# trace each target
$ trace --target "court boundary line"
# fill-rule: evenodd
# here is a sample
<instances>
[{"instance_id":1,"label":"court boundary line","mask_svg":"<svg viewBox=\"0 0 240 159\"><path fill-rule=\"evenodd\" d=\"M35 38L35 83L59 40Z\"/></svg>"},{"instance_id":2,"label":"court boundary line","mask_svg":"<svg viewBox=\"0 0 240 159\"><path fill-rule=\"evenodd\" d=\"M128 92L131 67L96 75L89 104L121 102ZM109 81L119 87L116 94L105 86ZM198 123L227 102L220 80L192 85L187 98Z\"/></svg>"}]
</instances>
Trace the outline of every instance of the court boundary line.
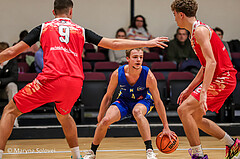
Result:
<instances>
[{"instance_id":1,"label":"court boundary line","mask_svg":"<svg viewBox=\"0 0 240 159\"><path fill-rule=\"evenodd\" d=\"M66 153L71 153L71 151L50 151L52 152L47 151L45 152L31 152L15 153L4 153L4 155L24 155L39 154L51 154ZM144 149L124 149L120 150L97 150L97 152L132 152L147 151ZM203 150L225 150L225 148L203 148ZM189 149L178 149L175 151L186 151ZM89 150L80 150L81 153L87 152ZM154 149L154 151L159 151L158 149Z\"/></svg>"},{"instance_id":2,"label":"court boundary line","mask_svg":"<svg viewBox=\"0 0 240 159\"><path fill-rule=\"evenodd\" d=\"M25 126L15 127L12 129L39 129L56 128L62 128L61 125L54 125L50 126ZM114 125L110 125L110 127L135 127L133 128L137 127L137 124L112 124ZM240 123L217 123L218 126L240 126ZM95 128L98 126L94 124L90 124L92 125L77 125L77 128ZM156 127L163 126L163 124L150 124L150 127ZM181 126L182 128L182 124L180 123L176 124L167 124L171 127L172 126Z\"/></svg>"}]
</instances>

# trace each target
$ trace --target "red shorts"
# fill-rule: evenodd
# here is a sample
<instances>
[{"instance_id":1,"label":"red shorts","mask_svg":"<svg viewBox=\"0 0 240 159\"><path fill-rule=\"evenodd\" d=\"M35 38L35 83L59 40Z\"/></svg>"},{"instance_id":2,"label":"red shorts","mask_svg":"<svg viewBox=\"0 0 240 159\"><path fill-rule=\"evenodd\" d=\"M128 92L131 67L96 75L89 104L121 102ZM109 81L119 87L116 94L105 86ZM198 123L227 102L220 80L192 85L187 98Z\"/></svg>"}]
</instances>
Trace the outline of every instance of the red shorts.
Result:
<instances>
[{"instance_id":1,"label":"red shorts","mask_svg":"<svg viewBox=\"0 0 240 159\"><path fill-rule=\"evenodd\" d=\"M17 107L22 113L26 113L47 103L54 102L56 105L56 109L63 115L70 113L73 106L79 97L81 93L83 82L84 81L80 78L76 78L67 76L63 76L53 80L38 80L38 78L37 78L32 82L28 84L16 94L13 98L15 103Z\"/></svg>"},{"instance_id":2,"label":"red shorts","mask_svg":"<svg viewBox=\"0 0 240 159\"><path fill-rule=\"evenodd\" d=\"M225 101L228 97L234 90L236 86L236 72L231 72L227 71L229 72L225 72L218 76L213 78L213 79L207 92L207 102L208 110L213 111L211 112L215 111L217 113L224 103ZM199 101L200 97L201 87L202 89L202 84L194 90L191 94L191 95Z\"/></svg>"}]
</instances>

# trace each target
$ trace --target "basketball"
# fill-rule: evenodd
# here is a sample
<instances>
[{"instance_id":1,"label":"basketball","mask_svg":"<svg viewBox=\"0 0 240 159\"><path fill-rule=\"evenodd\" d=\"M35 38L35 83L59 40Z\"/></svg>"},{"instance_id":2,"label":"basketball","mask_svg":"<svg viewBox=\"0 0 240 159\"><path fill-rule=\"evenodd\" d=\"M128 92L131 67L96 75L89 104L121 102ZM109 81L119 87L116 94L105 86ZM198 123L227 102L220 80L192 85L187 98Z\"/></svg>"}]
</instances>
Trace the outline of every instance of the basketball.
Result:
<instances>
[{"instance_id":1,"label":"basketball","mask_svg":"<svg viewBox=\"0 0 240 159\"><path fill-rule=\"evenodd\" d=\"M176 140L172 139L172 143L169 138L169 137L165 135L161 137L159 136L163 133L162 132L158 134L156 138L156 145L159 150L164 153L170 153L174 152L177 148L179 144L179 140L177 136Z\"/></svg>"}]
</instances>

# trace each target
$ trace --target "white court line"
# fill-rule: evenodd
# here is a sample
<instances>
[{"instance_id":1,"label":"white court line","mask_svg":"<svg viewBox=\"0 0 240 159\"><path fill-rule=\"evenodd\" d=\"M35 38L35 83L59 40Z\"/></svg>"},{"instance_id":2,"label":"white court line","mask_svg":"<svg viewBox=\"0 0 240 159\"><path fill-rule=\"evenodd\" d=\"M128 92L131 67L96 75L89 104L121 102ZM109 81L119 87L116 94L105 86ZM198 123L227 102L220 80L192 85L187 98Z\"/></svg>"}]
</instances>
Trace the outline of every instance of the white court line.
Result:
<instances>
[{"instance_id":1,"label":"white court line","mask_svg":"<svg viewBox=\"0 0 240 159\"><path fill-rule=\"evenodd\" d=\"M71 153L71 151L54 151L48 152L50 151L43 152L39 151L41 152L31 152L15 153L4 153L4 155L15 155L26 154L24 155L29 154L46 154L61 153ZM96 152L125 152L134 151L132 152L137 151L147 151L144 149L130 149L126 150L122 149L124 150L99 150ZM203 150L225 150L225 148L203 148ZM186 151L189 149L177 149L177 151ZM89 150L82 150L79 152L86 152ZM158 151L158 149L154 149L154 151Z\"/></svg>"},{"instance_id":2,"label":"white court line","mask_svg":"<svg viewBox=\"0 0 240 159\"><path fill-rule=\"evenodd\" d=\"M12 129L43 129L58 128L62 128L61 125L56 125L52 126L25 126L15 127ZM132 128L133 127L137 127L137 124L112 124L114 125L110 125L110 127L128 127ZM217 123L218 126L240 126L240 123ZM77 128L95 128L98 126L94 124L92 125L77 125ZM175 127L181 126L182 128L182 124L181 123L175 124L170 124L172 123L168 124L171 128L171 126L177 126ZM163 126L163 124L150 124L150 127L156 127Z\"/></svg>"}]
</instances>

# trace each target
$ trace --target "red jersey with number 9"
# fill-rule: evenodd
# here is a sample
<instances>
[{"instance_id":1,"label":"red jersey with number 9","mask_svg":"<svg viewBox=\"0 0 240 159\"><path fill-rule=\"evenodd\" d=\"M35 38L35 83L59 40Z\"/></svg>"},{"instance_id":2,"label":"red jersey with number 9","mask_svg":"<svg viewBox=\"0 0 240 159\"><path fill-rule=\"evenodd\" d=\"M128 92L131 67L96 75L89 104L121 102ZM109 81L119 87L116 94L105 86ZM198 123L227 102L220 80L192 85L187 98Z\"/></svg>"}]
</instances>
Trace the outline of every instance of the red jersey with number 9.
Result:
<instances>
[{"instance_id":1,"label":"red jersey with number 9","mask_svg":"<svg viewBox=\"0 0 240 159\"><path fill-rule=\"evenodd\" d=\"M85 40L85 29L80 26L74 23L68 18L57 18L53 20L42 24L42 29L40 37L40 42L44 53L43 55L44 63L44 67L41 73L36 77L40 80L45 79L54 79L61 76L66 76L75 77L79 78L84 79L83 69L82 64L82 56L83 48Z\"/></svg>"}]
</instances>

